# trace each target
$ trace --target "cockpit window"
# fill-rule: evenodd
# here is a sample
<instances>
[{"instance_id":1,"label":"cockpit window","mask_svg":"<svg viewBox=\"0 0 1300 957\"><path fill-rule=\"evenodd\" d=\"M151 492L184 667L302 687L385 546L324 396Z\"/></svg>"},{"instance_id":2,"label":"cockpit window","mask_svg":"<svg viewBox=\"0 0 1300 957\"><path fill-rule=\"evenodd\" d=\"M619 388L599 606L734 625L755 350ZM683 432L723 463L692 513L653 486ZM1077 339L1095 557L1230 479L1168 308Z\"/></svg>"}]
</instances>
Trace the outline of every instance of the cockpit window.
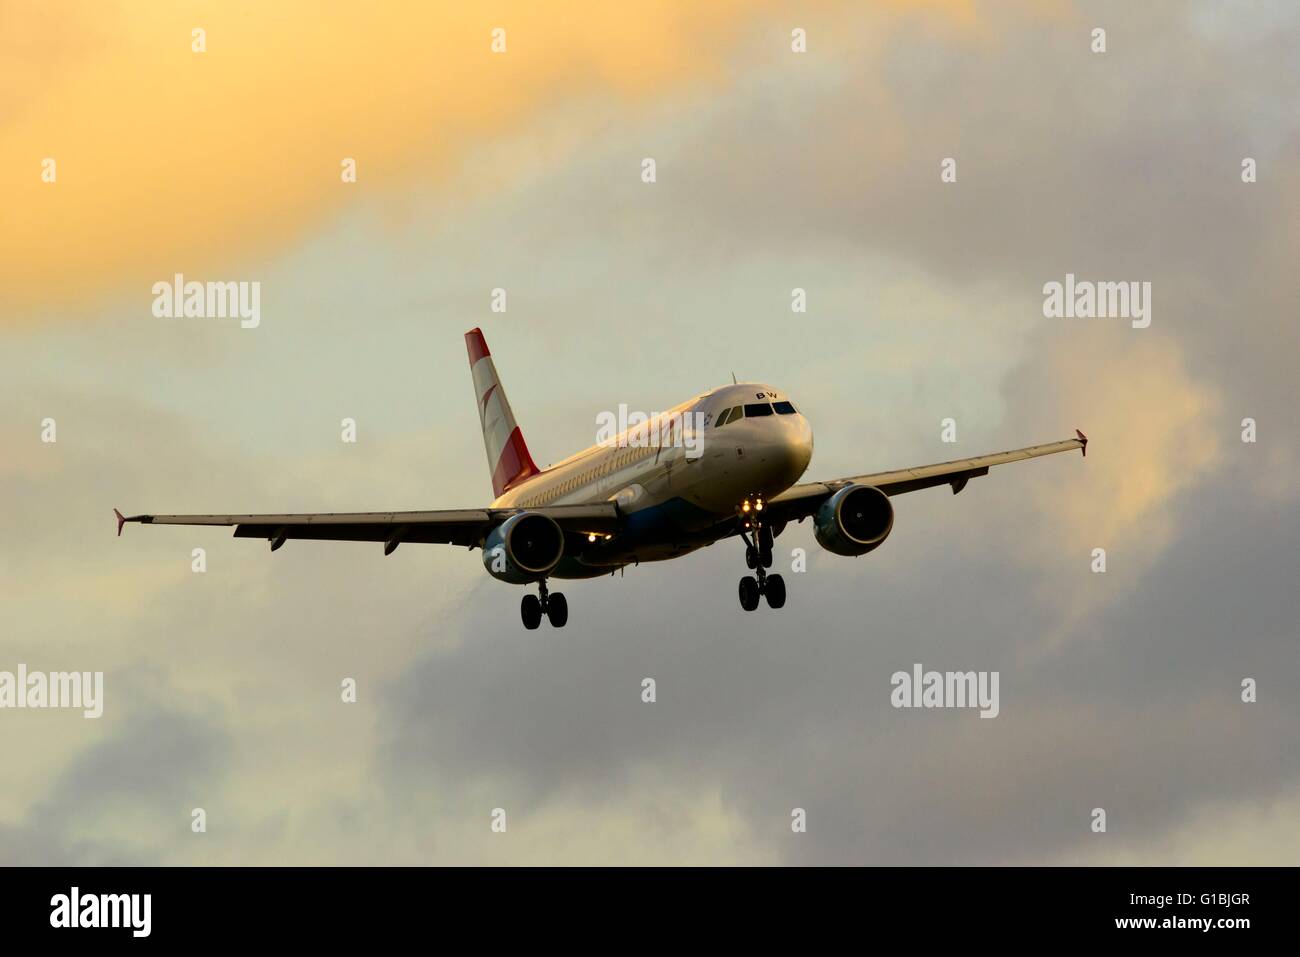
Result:
<instances>
[{"instance_id":1,"label":"cockpit window","mask_svg":"<svg viewBox=\"0 0 1300 957\"><path fill-rule=\"evenodd\" d=\"M745 415L748 417L765 416L769 416L773 414L772 406L768 403L753 403L744 405Z\"/></svg>"},{"instance_id":2,"label":"cockpit window","mask_svg":"<svg viewBox=\"0 0 1300 957\"><path fill-rule=\"evenodd\" d=\"M788 401L779 401L774 403L774 406L776 413L784 415L795 414L796 411L792 404Z\"/></svg>"},{"instance_id":3,"label":"cockpit window","mask_svg":"<svg viewBox=\"0 0 1300 957\"><path fill-rule=\"evenodd\" d=\"M723 426L727 423L731 409L725 409L719 416L714 425L715 428Z\"/></svg>"}]
</instances>

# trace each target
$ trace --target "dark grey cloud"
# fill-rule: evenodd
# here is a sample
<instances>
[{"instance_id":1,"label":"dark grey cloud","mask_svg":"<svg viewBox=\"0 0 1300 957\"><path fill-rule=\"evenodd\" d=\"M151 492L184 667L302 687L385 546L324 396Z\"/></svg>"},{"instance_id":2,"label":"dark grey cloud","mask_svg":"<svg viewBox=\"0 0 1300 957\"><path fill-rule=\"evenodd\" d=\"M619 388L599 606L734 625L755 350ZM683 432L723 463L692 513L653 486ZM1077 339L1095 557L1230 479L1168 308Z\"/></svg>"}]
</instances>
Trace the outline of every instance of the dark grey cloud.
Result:
<instances>
[{"instance_id":1,"label":"dark grey cloud","mask_svg":"<svg viewBox=\"0 0 1300 957\"><path fill-rule=\"evenodd\" d=\"M1086 841L1089 809L1107 807L1115 841L1137 840L1173 826L1202 802L1284 795L1300 774L1290 746L1300 713L1288 690L1300 676L1293 652L1297 603L1288 579L1300 518L1294 504L1265 518L1245 508L1216 508L1208 520L1197 519L1225 490L1216 487L1189 498L1178 511L1187 529L1175 551L1124 600L1101 609L1079 628L1088 636L1054 658L1017 655L1052 626L1053 608L1021 597L1024 579L975 542L945 538L945 511L982 504L973 485L965 502L932 492L910 499L893 541L868 558L820 564L806 576L788 575L792 599L782 612L744 616L732 605L740 551L721 545L673 566L641 567L620 582L566 586L574 614L564 632L521 633L485 583L466 610L464 645L417 662L393 688L384 765L395 786L426 787L438 779L491 781L516 806L620 792L646 766L670 780L721 781L724 796L763 839L797 862L973 863L1048 859ZM992 722L964 712L897 712L889 706L889 675L918 661L931 668L1001 670L1002 714ZM791 809L806 807L813 823L806 838L783 844ZM1260 680L1260 703L1240 702L1240 679ZM651 706L638 698L642 676L656 678L659 701ZM805 530L787 532L779 543L815 547ZM1034 476L998 475L1013 493ZM896 552L920 549L925 561L900 563ZM1089 588L1091 574L1081 565L1078 588Z\"/></svg>"},{"instance_id":2,"label":"dark grey cloud","mask_svg":"<svg viewBox=\"0 0 1300 957\"><path fill-rule=\"evenodd\" d=\"M191 832L191 811L198 806L213 815L221 810L219 783L226 768L227 737L210 716L147 706L136 708L128 717L115 721L110 710L99 721L114 722L106 737L82 748L17 824L0 826L0 862L10 865L139 865L157 863L159 853L168 855L185 839L200 841L207 837ZM107 675L105 695L119 693L132 685L131 679Z\"/></svg>"}]
</instances>

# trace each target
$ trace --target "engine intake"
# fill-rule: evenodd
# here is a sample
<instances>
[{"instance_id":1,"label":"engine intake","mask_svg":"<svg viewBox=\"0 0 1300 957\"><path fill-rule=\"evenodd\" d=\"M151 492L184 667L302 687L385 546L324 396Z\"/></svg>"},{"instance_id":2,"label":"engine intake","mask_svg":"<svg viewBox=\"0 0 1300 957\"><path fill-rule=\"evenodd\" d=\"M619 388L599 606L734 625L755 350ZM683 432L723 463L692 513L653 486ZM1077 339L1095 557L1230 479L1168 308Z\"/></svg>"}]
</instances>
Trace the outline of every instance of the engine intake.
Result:
<instances>
[{"instance_id":1,"label":"engine intake","mask_svg":"<svg viewBox=\"0 0 1300 957\"><path fill-rule=\"evenodd\" d=\"M845 556L858 556L868 553L883 543L892 530L894 511L888 496L878 488L864 485L849 485L837 491L820 506L814 517L815 537L822 546L833 553Z\"/></svg>"},{"instance_id":2,"label":"engine intake","mask_svg":"<svg viewBox=\"0 0 1300 957\"><path fill-rule=\"evenodd\" d=\"M483 551L483 563L488 572L498 579L515 584L525 584L545 578L555 567L563 556L565 534L551 517L535 512L524 512L512 516L492 530L485 541Z\"/></svg>"}]
</instances>

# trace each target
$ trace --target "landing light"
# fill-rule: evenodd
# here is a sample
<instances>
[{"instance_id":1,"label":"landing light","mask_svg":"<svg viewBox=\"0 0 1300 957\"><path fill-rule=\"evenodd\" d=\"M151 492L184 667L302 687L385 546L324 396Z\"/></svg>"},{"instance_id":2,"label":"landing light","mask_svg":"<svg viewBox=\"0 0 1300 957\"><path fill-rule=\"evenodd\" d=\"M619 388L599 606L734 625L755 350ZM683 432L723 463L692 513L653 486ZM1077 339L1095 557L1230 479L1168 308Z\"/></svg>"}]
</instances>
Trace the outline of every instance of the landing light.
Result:
<instances>
[{"instance_id":1,"label":"landing light","mask_svg":"<svg viewBox=\"0 0 1300 957\"><path fill-rule=\"evenodd\" d=\"M597 536L593 533L589 533L588 538L589 543L594 543Z\"/></svg>"}]
</instances>

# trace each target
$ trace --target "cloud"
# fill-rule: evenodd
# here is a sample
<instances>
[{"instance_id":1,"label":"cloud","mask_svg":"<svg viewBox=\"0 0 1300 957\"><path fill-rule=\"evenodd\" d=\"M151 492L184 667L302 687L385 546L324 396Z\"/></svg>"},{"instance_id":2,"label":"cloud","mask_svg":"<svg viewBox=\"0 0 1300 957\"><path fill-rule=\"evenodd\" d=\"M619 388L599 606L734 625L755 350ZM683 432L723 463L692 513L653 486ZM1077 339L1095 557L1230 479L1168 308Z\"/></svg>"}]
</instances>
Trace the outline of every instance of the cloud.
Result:
<instances>
[{"instance_id":1,"label":"cloud","mask_svg":"<svg viewBox=\"0 0 1300 957\"><path fill-rule=\"evenodd\" d=\"M1092 860L1285 862L1288 848L1262 836L1294 819L1295 550L1300 524L1292 472L1294 175L1280 159L1294 139L1293 59L1270 31L1198 32L1163 8L1103 7L1115 55L1089 60L1078 11L1045 18L989 4L971 30L945 10L817 14L808 60L790 59L779 17L742 38L654 23L645 66L622 76L619 43L568 64L550 61L596 43L584 22L517 91L485 89L488 112L428 131L416 47L438 45L379 10L272 28L291 14L225 6L268 32L213 19L205 65L224 85L194 90L187 9L159 25L182 36L169 78L244 151L192 155L217 135L196 128L159 175L160 195L127 181L122 250L91 220L109 265L90 264L84 289L100 321L6 328L0 491L8 648L56 668L103 660L122 726L27 713L0 786L0 855L10 862L339 863L990 863ZM1089 431L1091 452L1002 467L954 497L942 488L900 497L891 541L858 561L819 552L806 522L779 538L779 563L807 548L810 573L789 573L786 609L743 615L733 593L744 562L734 541L611 579L563 584L573 612L566 630L520 631L516 590L488 579L464 550L296 542L279 551L212 531L136 527L114 539L108 507L185 511L482 505L486 479L459 333L484 320L535 455L554 459L591 439L593 411L621 400L653 409L737 372L787 387L818 428L813 478L932 461ZM214 268L241 261L272 276L263 328L248 334L150 320L98 294L156 266L136 224ZM1066 272L1154 281L1153 328L1042 319L1040 286ZM1001 716L893 711L888 676L913 664L1001 671ZM103 22L129 26L133 10L109 8L117 21L82 18L14 62L79 64L126 56ZM106 124L172 97L141 89L151 66L104 72L106 91L135 74L139 108L104 101ZM335 205L335 157L365 141L356 204ZM98 780L121 816L81 832L72 817ZM24 131L56 105L88 127L60 79L21 116ZM6 277L54 275L53 238L10 265ZM190 186L190 163L199 182L261 192L254 214ZM346 23L361 35L356 63L323 62ZM402 30L389 64L364 42L378 21ZM1252 188L1233 179L1243 148L1258 150L1266 177ZM940 192L936 156L959 156L957 192ZM486 316L484 289L510 284L511 313ZM136 129L106 150L120 169L144 139ZM1102 805L1112 825L1101 846L1087 830L1089 809ZM653 191L633 175L647 151L662 160ZM338 444L338 416L357 415L362 443ZM37 443L42 416L59 417L59 446ZM942 416L959 418L957 451L937 440ZM203 840L188 833L189 806L211 811ZM1259 445L1237 441L1243 414L1260 420ZM810 313L789 313L790 287L808 287ZM1260 678L1260 702L1239 702L1242 677ZM1088 570L1093 545L1110 549L1106 576ZM358 704L338 700L341 677L358 679ZM208 548L207 575L188 571L194 546ZM808 809L808 834L790 833L791 808ZM487 828L495 806L509 812L508 835ZM658 679L659 702L640 702L642 677ZM33 85L22 68L5 71L6 90ZM179 194L199 218L167 220ZM154 760L134 791L120 773ZM261 65L302 61L273 83ZM310 160L293 130L315 130ZM294 102L319 107L283 122Z\"/></svg>"},{"instance_id":2,"label":"cloud","mask_svg":"<svg viewBox=\"0 0 1300 957\"><path fill-rule=\"evenodd\" d=\"M8 5L3 14L0 87L18 107L0 130L7 219L23 226L0 233L0 279L8 322L55 317L51 306L74 304L89 309L100 293L125 290L143 297L153 282L179 271L201 279L233 269L246 276L337 213L360 192L399 216L405 190L446 181L474 144L545 123L547 109L562 102L614 100L627 107L723 71L719 55L739 15L757 16L754 4L723 0L703 7L675 0L646 0L636 10L605 3L432 3L406 7L341 4L70 3L53 8ZM341 160L355 157L360 177L352 189L340 183ZM45 184L40 176L44 158L56 160L57 182ZM491 52L492 29L506 28L506 53ZM192 29L206 30L206 53L192 52Z\"/></svg>"},{"instance_id":3,"label":"cloud","mask_svg":"<svg viewBox=\"0 0 1300 957\"><path fill-rule=\"evenodd\" d=\"M182 837L202 840L189 831L193 807L213 804L225 766L226 738L210 716L138 703L113 703L118 716L101 718L111 729L106 738L77 752L16 824L0 826L0 859L11 865L140 865L170 856ZM135 683L129 676L107 675L106 698ZM50 721L52 715L41 712L31 723Z\"/></svg>"},{"instance_id":4,"label":"cloud","mask_svg":"<svg viewBox=\"0 0 1300 957\"><path fill-rule=\"evenodd\" d=\"M1300 794L1293 790L1270 798L1219 803L1199 809L1176 827L1145 840L1132 841L1119 845L1101 835L1063 856L1059 863L1068 865L1123 866L1146 866L1155 859L1170 867L1277 866L1296 859L1300 852L1295 822L1300 819Z\"/></svg>"},{"instance_id":5,"label":"cloud","mask_svg":"<svg viewBox=\"0 0 1300 957\"><path fill-rule=\"evenodd\" d=\"M1057 335L1048 332L1039 337L1045 348L1003 383L1012 422L1027 424L1027 434L1046 435L1055 421L1057 433L1066 434L1065 424L1080 426L1090 438L1086 460L1060 472L1055 481L1034 484L1032 528L1039 531L1020 535L1012 546L1022 562L1039 570L1041 598L1053 601L1060 615L1044 645L1049 648L1074 635L1099 602L1115 600L1122 590L1140 588L1143 576L1180 536L1188 492L1205 486L1223 462L1229 436L1217 383L1197 380L1188 369L1177 340L1123 327L1117 330L1102 328ZM1096 547L1106 550L1105 588L1072 593L1064 585L1092 564ZM1026 502L1002 497L999 524L1008 526L1025 513ZM1033 397L1032 402L1016 403L1016 396Z\"/></svg>"}]
</instances>

